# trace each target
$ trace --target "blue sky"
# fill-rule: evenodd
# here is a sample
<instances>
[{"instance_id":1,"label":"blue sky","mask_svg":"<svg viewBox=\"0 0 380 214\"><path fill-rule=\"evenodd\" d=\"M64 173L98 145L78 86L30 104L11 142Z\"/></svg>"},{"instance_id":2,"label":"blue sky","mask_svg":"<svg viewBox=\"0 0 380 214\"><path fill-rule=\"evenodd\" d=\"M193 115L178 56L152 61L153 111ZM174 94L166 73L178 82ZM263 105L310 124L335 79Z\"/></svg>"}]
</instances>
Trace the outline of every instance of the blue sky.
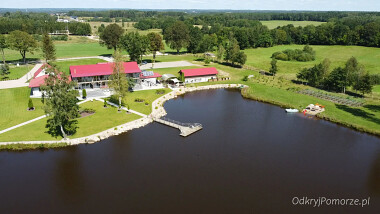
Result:
<instances>
[{"instance_id":1,"label":"blue sky","mask_svg":"<svg viewBox=\"0 0 380 214\"><path fill-rule=\"evenodd\" d=\"M380 11L380 0L2 0L0 7L5 8L122 8L145 9L232 9L239 10L237 9L266 10L331 10L366 11Z\"/></svg>"}]
</instances>

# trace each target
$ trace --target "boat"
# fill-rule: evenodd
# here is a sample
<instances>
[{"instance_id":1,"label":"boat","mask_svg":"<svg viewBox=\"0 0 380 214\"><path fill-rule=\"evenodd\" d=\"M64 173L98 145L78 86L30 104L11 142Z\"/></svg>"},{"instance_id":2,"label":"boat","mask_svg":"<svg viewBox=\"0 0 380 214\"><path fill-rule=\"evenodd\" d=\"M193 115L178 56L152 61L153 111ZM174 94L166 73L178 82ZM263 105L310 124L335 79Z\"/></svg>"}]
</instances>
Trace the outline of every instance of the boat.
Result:
<instances>
[{"instance_id":1,"label":"boat","mask_svg":"<svg viewBox=\"0 0 380 214\"><path fill-rule=\"evenodd\" d=\"M288 113L294 113L298 112L298 109L286 109L284 110Z\"/></svg>"}]
</instances>

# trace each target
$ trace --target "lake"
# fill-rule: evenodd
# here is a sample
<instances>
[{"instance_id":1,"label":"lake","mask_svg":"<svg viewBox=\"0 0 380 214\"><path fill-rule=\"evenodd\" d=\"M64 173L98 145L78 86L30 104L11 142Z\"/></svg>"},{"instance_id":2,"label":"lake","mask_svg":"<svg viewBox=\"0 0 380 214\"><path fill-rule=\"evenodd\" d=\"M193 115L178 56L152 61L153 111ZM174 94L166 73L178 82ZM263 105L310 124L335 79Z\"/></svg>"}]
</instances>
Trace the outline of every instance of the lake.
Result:
<instances>
[{"instance_id":1,"label":"lake","mask_svg":"<svg viewBox=\"0 0 380 214\"><path fill-rule=\"evenodd\" d=\"M380 209L380 138L354 131L326 121L308 117L301 114L287 114L279 107L242 98L237 90L220 89L189 93L164 103L168 118L184 122L200 122L204 129L185 138L179 136L179 130L156 123L89 145L82 145L52 150L43 150L16 152L0 152L0 213L214 213L359 213L378 213ZM370 198L370 206L323 206L314 208L313 205L293 205L292 201L295 197L353 199Z\"/></svg>"}]
</instances>

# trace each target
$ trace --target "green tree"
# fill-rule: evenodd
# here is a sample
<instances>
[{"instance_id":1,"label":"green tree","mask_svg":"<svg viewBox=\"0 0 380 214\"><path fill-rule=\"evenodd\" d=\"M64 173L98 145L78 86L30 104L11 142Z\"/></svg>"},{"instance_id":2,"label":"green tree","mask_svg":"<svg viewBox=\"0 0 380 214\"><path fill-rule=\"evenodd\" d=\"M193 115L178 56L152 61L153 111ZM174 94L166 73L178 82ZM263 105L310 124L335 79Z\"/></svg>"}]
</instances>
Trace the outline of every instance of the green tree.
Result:
<instances>
[{"instance_id":1,"label":"green tree","mask_svg":"<svg viewBox=\"0 0 380 214\"><path fill-rule=\"evenodd\" d=\"M50 37L47 33L44 33L43 35L42 46L43 56L47 62L51 60L55 60L56 58L56 51L53 42Z\"/></svg>"},{"instance_id":2,"label":"green tree","mask_svg":"<svg viewBox=\"0 0 380 214\"><path fill-rule=\"evenodd\" d=\"M34 109L34 107L33 102L31 98L29 98L28 105L28 110L30 110Z\"/></svg>"},{"instance_id":3,"label":"green tree","mask_svg":"<svg viewBox=\"0 0 380 214\"><path fill-rule=\"evenodd\" d=\"M217 53L217 57L218 61L221 61L222 60L225 53L225 47L224 49L223 45L219 45Z\"/></svg>"},{"instance_id":4,"label":"green tree","mask_svg":"<svg viewBox=\"0 0 380 214\"><path fill-rule=\"evenodd\" d=\"M230 63L234 64L234 60L233 60L239 52L240 50L237 40L234 38L232 36L227 44L227 45L225 53L225 60L228 62L232 62Z\"/></svg>"},{"instance_id":5,"label":"green tree","mask_svg":"<svg viewBox=\"0 0 380 214\"><path fill-rule=\"evenodd\" d=\"M4 49L8 48L8 44L7 44L5 35L1 34L0 35L0 49L2 53L3 64L5 65L6 63L5 58Z\"/></svg>"},{"instance_id":6,"label":"green tree","mask_svg":"<svg viewBox=\"0 0 380 214\"><path fill-rule=\"evenodd\" d=\"M75 133L77 128L77 120L74 119L78 117L79 106L77 104L77 98L78 92L74 89L75 85L75 82L69 80L69 76L62 72L60 72L53 64L52 68L48 68L48 75L43 86L41 86L42 91L44 94L44 107L45 113L48 118L46 126L49 130L48 132L53 136L57 136L61 135L66 139L67 135L71 135Z\"/></svg>"},{"instance_id":7,"label":"green tree","mask_svg":"<svg viewBox=\"0 0 380 214\"><path fill-rule=\"evenodd\" d=\"M38 45L36 40L31 35L27 33L22 31L16 30L17 31L12 31L8 37L7 38L7 43L9 46L9 48L17 51L21 54L24 64L26 61L26 53L28 52L32 54L34 53L34 51L38 49Z\"/></svg>"},{"instance_id":8,"label":"green tree","mask_svg":"<svg viewBox=\"0 0 380 214\"><path fill-rule=\"evenodd\" d=\"M344 80L343 93L345 93L348 86L352 85L355 78L355 77L359 75L358 73L360 68L357 60L355 57L351 57L346 63L345 68L345 76Z\"/></svg>"},{"instance_id":9,"label":"green tree","mask_svg":"<svg viewBox=\"0 0 380 214\"><path fill-rule=\"evenodd\" d=\"M202 52L210 52L214 50L214 48L217 44L217 38L215 34L211 34L213 35L204 35L199 45L199 51Z\"/></svg>"},{"instance_id":10,"label":"green tree","mask_svg":"<svg viewBox=\"0 0 380 214\"><path fill-rule=\"evenodd\" d=\"M365 74L360 74L358 77L358 81L355 81L353 85L353 89L361 92L362 94L363 95L367 93L367 94L372 92L373 85L371 81L371 77L368 72L363 73Z\"/></svg>"},{"instance_id":11,"label":"green tree","mask_svg":"<svg viewBox=\"0 0 380 214\"><path fill-rule=\"evenodd\" d=\"M125 60L123 58L119 51L116 51L113 55L114 60L113 67L113 72L111 76L110 77L109 87L113 89L114 91L114 95L119 98L119 111L120 109L122 104L122 100L125 96L127 92L129 87L125 72L124 71L124 67L123 65Z\"/></svg>"},{"instance_id":12,"label":"green tree","mask_svg":"<svg viewBox=\"0 0 380 214\"><path fill-rule=\"evenodd\" d=\"M199 27L191 27L189 31L189 38L190 36L189 42L187 46L187 51L194 54L199 52L199 45L203 37L203 35Z\"/></svg>"},{"instance_id":13,"label":"green tree","mask_svg":"<svg viewBox=\"0 0 380 214\"><path fill-rule=\"evenodd\" d=\"M278 70L277 64L277 60L273 58L272 57L271 66L271 67L269 71L273 76L273 78L276 74Z\"/></svg>"},{"instance_id":14,"label":"green tree","mask_svg":"<svg viewBox=\"0 0 380 214\"><path fill-rule=\"evenodd\" d=\"M128 52L129 56L132 61L137 61L139 64L142 60L142 56L147 53L148 53L150 44L150 42L147 36L141 35L137 32L131 32L124 35L121 39L121 46Z\"/></svg>"},{"instance_id":15,"label":"green tree","mask_svg":"<svg viewBox=\"0 0 380 214\"><path fill-rule=\"evenodd\" d=\"M190 39L188 26L183 22L181 21L177 21L171 26L166 29L164 33L164 38L166 42L169 46L171 48L177 50L177 54L179 54L179 51L183 48L188 46Z\"/></svg>"},{"instance_id":16,"label":"green tree","mask_svg":"<svg viewBox=\"0 0 380 214\"><path fill-rule=\"evenodd\" d=\"M329 90L337 92L343 92L345 85L346 69L339 67L337 68L335 68L328 76L325 80L324 82L324 86Z\"/></svg>"},{"instance_id":17,"label":"green tree","mask_svg":"<svg viewBox=\"0 0 380 214\"><path fill-rule=\"evenodd\" d=\"M123 30L118 24L114 23L115 24L111 24L105 27L102 33L100 34L100 38L99 42L102 46L106 46L108 50L109 49L114 49L115 52L119 44L121 38L124 32L124 28Z\"/></svg>"},{"instance_id":18,"label":"green tree","mask_svg":"<svg viewBox=\"0 0 380 214\"><path fill-rule=\"evenodd\" d=\"M147 36L150 42L149 48L150 50L153 54L153 59L152 68L153 68L155 61L156 57L156 53L159 51L164 49L164 45L162 39L162 38L158 33L152 32L148 34L147 35Z\"/></svg>"},{"instance_id":19,"label":"green tree","mask_svg":"<svg viewBox=\"0 0 380 214\"><path fill-rule=\"evenodd\" d=\"M87 95L86 89L82 89L82 98L85 99L86 99Z\"/></svg>"}]
</instances>

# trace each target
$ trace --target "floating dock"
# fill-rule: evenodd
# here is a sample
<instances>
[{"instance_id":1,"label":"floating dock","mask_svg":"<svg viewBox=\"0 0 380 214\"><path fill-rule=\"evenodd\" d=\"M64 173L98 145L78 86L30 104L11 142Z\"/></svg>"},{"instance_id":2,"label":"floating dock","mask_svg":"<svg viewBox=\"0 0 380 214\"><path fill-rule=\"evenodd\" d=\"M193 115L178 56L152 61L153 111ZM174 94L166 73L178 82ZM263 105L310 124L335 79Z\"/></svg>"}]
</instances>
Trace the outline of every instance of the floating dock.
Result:
<instances>
[{"instance_id":1,"label":"floating dock","mask_svg":"<svg viewBox=\"0 0 380 214\"><path fill-rule=\"evenodd\" d=\"M157 122L171 127L176 128L180 130L180 135L184 137L188 136L202 129L202 125L198 123L183 123L173 120L163 117L159 118L153 118L153 120Z\"/></svg>"}]
</instances>

